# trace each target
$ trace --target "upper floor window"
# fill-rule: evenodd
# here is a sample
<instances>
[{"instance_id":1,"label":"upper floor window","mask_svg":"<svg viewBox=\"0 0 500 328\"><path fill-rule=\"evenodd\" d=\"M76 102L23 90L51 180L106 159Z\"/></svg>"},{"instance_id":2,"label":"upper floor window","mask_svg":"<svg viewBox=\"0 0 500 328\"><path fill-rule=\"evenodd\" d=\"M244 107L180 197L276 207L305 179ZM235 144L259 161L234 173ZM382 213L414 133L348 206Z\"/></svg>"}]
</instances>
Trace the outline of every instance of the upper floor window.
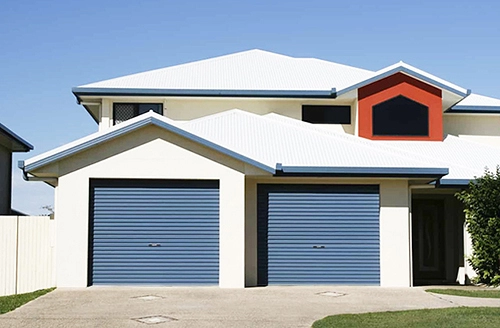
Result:
<instances>
[{"instance_id":1,"label":"upper floor window","mask_svg":"<svg viewBox=\"0 0 500 328\"><path fill-rule=\"evenodd\" d=\"M325 124L351 124L351 106L325 105L302 105L302 120L306 122L312 123Z\"/></svg>"},{"instance_id":2,"label":"upper floor window","mask_svg":"<svg viewBox=\"0 0 500 328\"><path fill-rule=\"evenodd\" d=\"M426 106L401 95L388 100L373 106L372 111L373 136L429 136L429 108Z\"/></svg>"},{"instance_id":3,"label":"upper floor window","mask_svg":"<svg viewBox=\"0 0 500 328\"><path fill-rule=\"evenodd\" d=\"M147 112L151 110L163 116L163 104L159 103L113 103L113 116L115 125Z\"/></svg>"}]
</instances>

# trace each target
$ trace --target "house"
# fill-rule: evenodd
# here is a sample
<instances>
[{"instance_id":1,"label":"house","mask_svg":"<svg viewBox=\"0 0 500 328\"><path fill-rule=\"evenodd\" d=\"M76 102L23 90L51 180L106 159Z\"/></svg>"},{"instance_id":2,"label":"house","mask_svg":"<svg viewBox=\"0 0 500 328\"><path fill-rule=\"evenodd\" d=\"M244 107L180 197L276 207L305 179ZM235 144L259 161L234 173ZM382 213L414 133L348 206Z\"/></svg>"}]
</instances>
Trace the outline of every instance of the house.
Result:
<instances>
[{"instance_id":1,"label":"house","mask_svg":"<svg viewBox=\"0 0 500 328\"><path fill-rule=\"evenodd\" d=\"M28 152L33 149L32 145L17 135L12 131L2 124L0 122L0 215L23 214L16 211L11 208L12 190L12 152Z\"/></svg>"},{"instance_id":2,"label":"house","mask_svg":"<svg viewBox=\"0 0 500 328\"><path fill-rule=\"evenodd\" d=\"M478 94L402 62L375 72L312 58L296 58L259 50L252 50L74 87L73 93L99 126L96 133L19 163L28 178L42 179L55 187L57 286L66 287L124 284L183 285L216 285L233 288L272 285L333 284L397 286L454 283L459 271L467 271L464 255L467 245L462 208L453 195L487 168L494 168L500 161L500 100Z\"/></svg>"}]
</instances>

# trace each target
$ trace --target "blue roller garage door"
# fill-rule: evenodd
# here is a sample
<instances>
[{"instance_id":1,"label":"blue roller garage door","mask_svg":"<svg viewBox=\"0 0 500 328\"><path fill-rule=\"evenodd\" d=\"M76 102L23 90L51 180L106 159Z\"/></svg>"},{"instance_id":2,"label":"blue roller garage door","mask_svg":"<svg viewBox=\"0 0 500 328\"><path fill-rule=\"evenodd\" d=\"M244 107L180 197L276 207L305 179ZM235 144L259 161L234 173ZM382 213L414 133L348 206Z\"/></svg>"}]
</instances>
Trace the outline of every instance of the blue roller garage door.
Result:
<instances>
[{"instance_id":1,"label":"blue roller garage door","mask_svg":"<svg viewBox=\"0 0 500 328\"><path fill-rule=\"evenodd\" d=\"M379 186L327 185L258 185L258 285L330 284L380 285L379 222Z\"/></svg>"},{"instance_id":2,"label":"blue roller garage door","mask_svg":"<svg viewBox=\"0 0 500 328\"><path fill-rule=\"evenodd\" d=\"M181 181L163 180L159 181L133 180L91 180L91 224L90 229L89 284L98 285L129 284L156 285L181 285L218 284L219 262L219 190L217 181Z\"/></svg>"}]
</instances>

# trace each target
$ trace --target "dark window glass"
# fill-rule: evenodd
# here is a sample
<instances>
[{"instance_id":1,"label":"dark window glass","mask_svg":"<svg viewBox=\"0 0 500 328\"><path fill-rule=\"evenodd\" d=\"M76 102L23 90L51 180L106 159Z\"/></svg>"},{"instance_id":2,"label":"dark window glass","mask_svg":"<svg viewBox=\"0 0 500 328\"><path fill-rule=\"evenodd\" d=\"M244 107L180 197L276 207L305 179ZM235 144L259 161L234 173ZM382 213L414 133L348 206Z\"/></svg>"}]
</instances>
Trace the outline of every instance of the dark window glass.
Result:
<instances>
[{"instance_id":1,"label":"dark window glass","mask_svg":"<svg viewBox=\"0 0 500 328\"><path fill-rule=\"evenodd\" d=\"M351 124L351 110L350 106L343 106L321 105L302 105L302 120L306 122L312 123L327 124Z\"/></svg>"},{"instance_id":2,"label":"dark window glass","mask_svg":"<svg viewBox=\"0 0 500 328\"><path fill-rule=\"evenodd\" d=\"M151 110L163 116L163 104L155 104L153 103L149 104L119 103L113 103L113 116L115 125L137 116L145 113Z\"/></svg>"},{"instance_id":3,"label":"dark window glass","mask_svg":"<svg viewBox=\"0 0 500 328\"><path fill-rule=\"evenodd\" d=\"M428 107L403 96L398 96L374 106L372 114L373 134L375 136L429 136Z\"/></svg>"}]
</instances>

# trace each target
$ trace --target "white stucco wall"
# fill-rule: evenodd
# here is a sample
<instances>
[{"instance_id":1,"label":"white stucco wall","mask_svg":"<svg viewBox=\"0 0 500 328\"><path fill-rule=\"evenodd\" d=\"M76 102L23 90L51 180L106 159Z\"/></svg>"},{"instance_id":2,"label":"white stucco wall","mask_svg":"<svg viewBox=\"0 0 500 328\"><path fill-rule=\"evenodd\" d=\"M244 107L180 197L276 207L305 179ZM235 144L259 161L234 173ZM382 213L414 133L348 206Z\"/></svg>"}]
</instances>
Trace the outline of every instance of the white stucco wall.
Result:
<instances>
[{"instance_id":1,"label":"white stucco wall","mask_svg":"<svg viewBox=\"0 0 500 328\"><path fill-rule=\"evenodd\" d=\"M129 102L133 103L138 102L146 102L163 103L164 107L164 115L169 118L181 121L186 121L210 115L237 108L260 115L271 113L275 113L300 120L302 117L302 105L351 105L351 124L342 125L338 124L325 124L325 126L340 132L345 132L351 134L355 134L356 111L356 107L351 100L346 99L340 100L334 100L328 99L324 100L310 99L271 99L263 98L259 99L237 98L165 98L144 97L142 98L133 97L115 97L103 99L99 129L102 130L113 126L113 112L112 107L113 102Z\"/></svg>"},{"instance_id":2,"label":"white stucco wall","mask_svg":"<svg viewBox=\"0 0 500 328\"><path fill-rule=\"evenodd\" d=\"M483 114L479 115L465 114L445 114L443 117L443 128L445 134L450 134L478 142L496 146L500 146L500 114L492 115L487 115Z\"/></svg>"},{"instance_id":3,"label":"white stucco wall","mask_svg":"<svg viewBox=\"0 0 500 328\"><path fill-rule=\"evenodd\" d=\"M95 178L177 179L211 179L220 181L220 287L244 287L245 282L244 261L245 229L244 225L245 203L244 175L245 165L176 136L156 127L148 127L61 161L56 165L60 175L56 198L57 246L56 251L57 287L83 287L87 285L88 236L89 218L89 179ZM182 147L192 148L191 152Z\"/></svg>"},{"instance_id":4,"label":"white stucco wall","mask_svg":"<svg viewBox=\"0 0 500 328\"><path fill-rule=\"evenodd\" d=\"M410 220L409 213L410 201L407 181L398 180L381 182L380 187L380 255L381 277L381 286L394 287L407 287L411 286L411 257Z\"/></svg>"},{"instance_id":5,"label":"white stucco wall","mask_svg":"<svg viewBox=\"0 0 500 328\"><path fill-rule=\"evenodd\" d=\"M258 269L257 265L258 261L257 256L257 246L258 242L257 225L257 180L247 177L245 182L245 198L246 202L245 209L245 214L246 218L245 223L245 231L246 235L245 244L245 286L257 286L258 279L257 275Z\"/></svg>"},{"instance_id":6,"label":"white stucco wall","mask_svg":"<svg viewBox=\"0 0 500 328\"><path fill-rule=\"evenodd\" d=\"M463 226L464 249L464 268L465 268L464 272L466 276L469 280L471 280L477 277L477 274L473 268L468 261L468 259L472 256L473 252L473 249L471 237L467 229L467 226L465 222Z\"/></svg>"},{"instance_id":7,"label":"white stucco wall","mask_svg":"<svg viewBox=\"0 0 500 328\"><path fill-rule=\"evenodd\" d=\"M113 104L111 100L107 99L103 99L101 103L101 105L99 115L99 131L101 131L113 126Z\"/></svg>"}]
</instances>

